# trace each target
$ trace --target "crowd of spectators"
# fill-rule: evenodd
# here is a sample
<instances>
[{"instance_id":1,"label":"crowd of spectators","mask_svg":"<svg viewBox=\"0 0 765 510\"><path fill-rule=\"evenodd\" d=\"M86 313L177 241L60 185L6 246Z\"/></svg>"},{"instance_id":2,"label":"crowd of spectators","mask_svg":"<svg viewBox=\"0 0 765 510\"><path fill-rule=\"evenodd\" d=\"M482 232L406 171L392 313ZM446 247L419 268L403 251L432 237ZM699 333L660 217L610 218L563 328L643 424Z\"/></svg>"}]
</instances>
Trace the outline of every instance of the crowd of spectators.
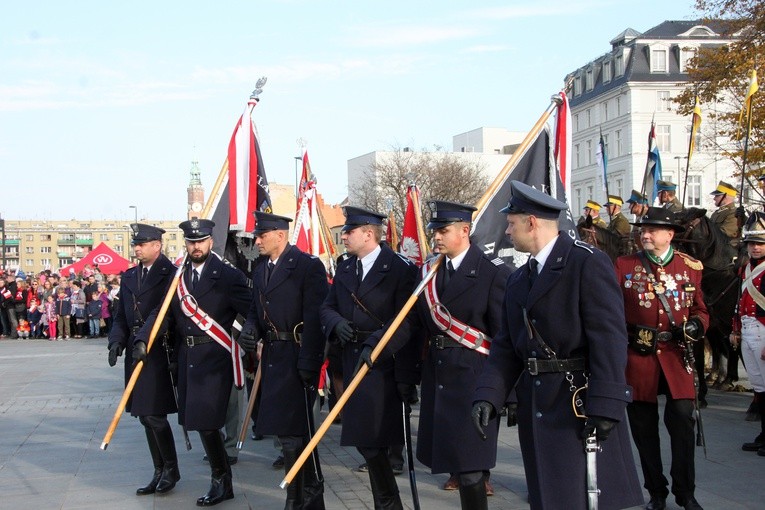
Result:
<instances>
[{"instance_id":1,"label":"crowd of spectators","mask_svg":"<svg viewBox=\"0 0 765 510\"><path fill-rule=\"evenodd\" d=\"M31 338L57 340L106 337L111 327L113 314L117 304L120 281L120 275L103 275L98 268L86 265L80 273L71 272L66 278L48 270L30 277L20 270L14 273L0 270L0 338Z\"/></svg>"}]
</instances>

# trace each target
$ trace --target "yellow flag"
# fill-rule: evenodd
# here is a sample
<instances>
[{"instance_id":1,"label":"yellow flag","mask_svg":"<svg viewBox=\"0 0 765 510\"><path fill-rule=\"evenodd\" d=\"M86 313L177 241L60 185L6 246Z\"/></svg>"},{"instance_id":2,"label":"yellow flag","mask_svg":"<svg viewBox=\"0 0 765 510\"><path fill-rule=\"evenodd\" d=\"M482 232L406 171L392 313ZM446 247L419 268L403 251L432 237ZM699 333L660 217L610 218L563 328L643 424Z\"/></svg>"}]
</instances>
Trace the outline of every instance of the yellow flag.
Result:
<instances>
[{"instance_id":1,"label":"yellow flag","mask_svg":"<svg viewBox=\"0 0 765 510\"><path fill-rule=\"evenodd\" d=\"M692 114L692 123L689 144L688 157L689 163L695 148L695 141L702 121L700 103L697 95L695 99L695 105Z\"/></svg>"},{"instance_id":2,"label":"yellow flag","mask_svg":"<svg viewBox=\"0 0 765 510\"><path fill-rule=\"evenodd\" d=\"M749 85L745 99L744 106L740 114L739 123L741 123L745 115L747 116L747 122L750 127L751 125L751 118L752 98L759 88L757 77L756 70L752 70Z\"/></svg>"}]
</instances>

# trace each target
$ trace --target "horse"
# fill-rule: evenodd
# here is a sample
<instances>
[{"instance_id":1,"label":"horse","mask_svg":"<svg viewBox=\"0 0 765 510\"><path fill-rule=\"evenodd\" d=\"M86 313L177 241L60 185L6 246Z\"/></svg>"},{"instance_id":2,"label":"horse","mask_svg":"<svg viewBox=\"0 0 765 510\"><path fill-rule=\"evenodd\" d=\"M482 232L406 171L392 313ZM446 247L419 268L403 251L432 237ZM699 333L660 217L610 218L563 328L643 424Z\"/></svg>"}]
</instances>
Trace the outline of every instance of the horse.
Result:
<instances>
[{"instance_id":1,"label":"horse","mask_svg":"<svg viewBox=\"0 0 765 510\"><path fill-rule=\"evenodd\" d=\"M732 330L732 322L738 299L738 264L741 259L736 249L730 244L730 240L717 225L713 224L706 216L706 209L688 208L676 214L676 222L685 227L685 232L676 235L673 242L682 251L702 262L703 266L701 286L710 317L710 323L706 334L712 353L712 376L709 381L714 387L731 389L738 378L739 353L730 345L729 336ZM700 375L704 373L703 345L699 345L701 352L696 352L697 371ZM706 380L699 376L699 397L702 402L707 390Z\"/></svg>"},{"instance_id":2,"label":"horse","mask_svg":"<svg viewBox=\"0 0 765 510\"><path fill-rule=\"evenodd\" d=\"M581 240L599 249L608 255L614 263L618 257L632 253L634 250L630 237L626 238L606 228L595 225L590 222L582 221L576 226Z\"/></svg>"}]
</instances>

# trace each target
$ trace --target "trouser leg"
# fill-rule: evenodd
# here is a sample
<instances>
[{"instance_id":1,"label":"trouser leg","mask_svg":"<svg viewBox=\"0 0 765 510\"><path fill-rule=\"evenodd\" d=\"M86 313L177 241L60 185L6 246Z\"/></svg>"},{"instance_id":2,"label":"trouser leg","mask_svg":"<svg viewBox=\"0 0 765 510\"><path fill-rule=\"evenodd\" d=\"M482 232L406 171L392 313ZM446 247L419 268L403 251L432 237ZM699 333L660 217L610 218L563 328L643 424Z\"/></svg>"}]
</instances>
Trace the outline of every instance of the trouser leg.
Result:
<instances>
[{"instance_id":1,"label":"trouser leg","mask_svg":"<svg viewBox=\"0 0 765 510\"><path fill-rule=\"evenodd\" d=\"M688 399L672 399L668 397L664 414L664 422L669 433L672 456L670 472L672 480L672 491L681 507L689 497L694 495L695 487L695 459L694 402Z\"/></svg>"},{"instance_id":2,"label":"trouser leg","mask_svg":"<svg viewBox=\"0 0 765 510\"><path fill-rule=\"evenodd\" d=\"M13 308L7 310L8 315L10 332L10 338L14 339L18 338L18 334L17 330L18 324L17 314Z\"/></svg>"},{"instance_id":3,"label":"trouser leg","mask_svg":"<svg viewBox=\"0 0 765 510\"><path fill-rule=\"evenodd\" d=\"M303 508L304 498L304 473L308 468L310 462L310 458L301 468L292 480L287 489L287 493L284 510L297 510ZM284 465L285 473L289 472L296 462L303 449L304 441L304 437L288 436L278 436L282 447L282 453L284 460Z\"/></svg>"},{"instance_id":4,"label":"trouser leg","mask_svg":"<svg viewBox=\"0 0 765 510\"><path fill-rule=\"evenodd\" d=\"M236 447L241 426L240 399L242 392L233 385L229 398L226 415L224 428L225 432L224 445L228 456L234 458L238 458L238 451Z\"/></svg>"},{"instance_id":5,"label":"trouser leg","mask_svg":"<svg viewBox=\"0 0 765 510\"><path fill-rule=\"evenodd\" d=\"M667 488L668 481L663 474L663 468L661 457L658 424L658 403L635 401L627 405L627 412L633 439L639 454L644 480L644 486L651 494L666 497L669 492Z\"/></svg>"},{"instance_id":6,"label":"trouser leg","mask_svg":"<svg viewBox=\"0 0 765 510\"><path fill-rule=\"evenodd\" d=\"M388 456L388 448L357 448L364 457L368 465L370 481L372 488L375 510L399 510L403 509L395 477Z\"/></svg>"},{"instance_id":7,"label":"trouser leg","mask_svg":"<svg viewBox=\"0 0 765 510\"><path fill-rule=\"evenodd\" d=\"M163 462L159 447L157 444L154 432L149 426L144 423L144 417L138 418L144 427L146 437L154 468L154 473L151 480L146 486L138 488L136 491L136 495L146 495L153 494L156 490L157 485L161 478L163 467Z\"/></svg>"},{"instance_id":8,"label":"trouser leg","mask_svg":"<svg viewBox=\"0 0 765 510\"><path fill-rule=\"evenodd\" d=\"M219 430L206 430L204 431L199 431L199 435L209 460L211 471L211 486L207 493L203 496L197 499L197 506L212 506L234 497L231 470L221 434Z\"/></svg>"},{"instance_id":9,"label":"trouser leg","mask_svg":"<svg viewBox=\"0 0 765 510\"><path fill-rule=\"evenodd\" d=\"M480 470L475 472L469 472L459 473L459 487L461 507L462 510L487 510L488 504L485 486L485 474Z\"/></svg>"}]
</instances>

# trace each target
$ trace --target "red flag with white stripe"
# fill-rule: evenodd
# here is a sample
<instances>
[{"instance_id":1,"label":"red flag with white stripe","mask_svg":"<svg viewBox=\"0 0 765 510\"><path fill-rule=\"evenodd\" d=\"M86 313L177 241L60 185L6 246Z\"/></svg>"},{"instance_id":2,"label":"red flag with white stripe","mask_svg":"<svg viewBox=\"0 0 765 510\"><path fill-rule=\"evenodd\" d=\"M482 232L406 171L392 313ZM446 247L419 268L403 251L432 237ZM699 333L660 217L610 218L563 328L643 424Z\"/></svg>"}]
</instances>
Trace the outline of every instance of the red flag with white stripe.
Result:
<instances>
[{"instance_id":1,"label":"red flag with white stripe","mask_svg":"<svg viewBox=\"0 0 765 510\"><path fill-rule=\"evenodd\" d=\"M407 190L407 204L404 219L401 241L399 247L399 251L417 265L421 266L423 262L423 258L422 247L425 246L425 240L420 238L420 231L418 222L419 208L419 191L417 187L413 185Z\"/></svg>"},{"instance_id":2,"label":"red flag with white stripe","mask_svg":"<svg viewBox=\"0 0 765 510\"><path fill-rule=\"evenodd\" d=\"M312 255L320 255L326 252L321 236L321 228L317 208L316 185L315 178L310 169L310 165L306 150L303 156L303 169L298 192L298 201L295 225L291 242L301 250Z\"/></svg>"},{"instance_id":3,"label":"red flag with white stripe","mask_svg":"<svg viewBox=\"0 0 765 510\"><path fill-rule=\"evenodd\" d=\"M568 99L564 91L559 92L561 100L556 109L555 135L554 156L564 190L567 204L571 204L571 175L572 169L570 165L572 145L572 119ZM553 190L552 196L556 196L555 190ZM555 179L551 179L551 183L555 183Z\"/></svg>"}]
</instances>

